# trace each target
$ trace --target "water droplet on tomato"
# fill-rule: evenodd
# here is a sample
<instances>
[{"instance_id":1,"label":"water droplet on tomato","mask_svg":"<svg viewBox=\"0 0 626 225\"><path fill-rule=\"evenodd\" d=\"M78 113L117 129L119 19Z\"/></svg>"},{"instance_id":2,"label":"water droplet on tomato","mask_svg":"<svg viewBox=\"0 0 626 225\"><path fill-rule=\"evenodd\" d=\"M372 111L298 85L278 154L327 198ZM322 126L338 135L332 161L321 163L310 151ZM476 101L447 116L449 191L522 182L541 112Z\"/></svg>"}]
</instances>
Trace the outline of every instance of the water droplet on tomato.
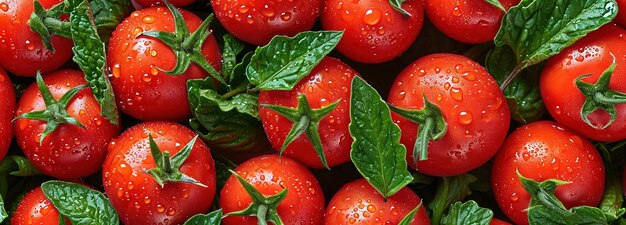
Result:
<instances>
[{"instance_id":1,"label":"water droplet on tomato","mask_svg":"<svg viewBox=\"0 0 626 225\"><path fill-rule=\"evenodd\" d=\"M510 198L512 202L517 202L519 199L519 195L518 197L516 193L513 193Z\"/></svg>"},{"instance_id":2,"label":"water droplet on tomato","mask_svg":"<svg viewBox=\"0 0 626 225\"><path fill-rule=\"evenodd\" d=\"M121 74L121 66L119 64L115 64L113 68L112 69L112 73L115 78L119 78Z\"/></svg>"},{"instance_id":3,"label":"water droplet on tomato","mask_svg":"<svg viewBox=\"0 0 626 225\"><path fill-rule=\"evenodd\" d=\"M456 16L461 16L461 12L459 8L455 6L455 7L452 12L453 15Z\"/></svg>"},{"instance_id":4,"label":"water droplet on tomato","mask_svg":"<svg viewBox=\"0 0 626 225\"><path fill-rule=\"evenodd\" d=\"M269 17L273 17L275 14L274 10L268 7L270 6L266 5L260 10L262 11L260 11L262 15L269 18Z\"/></svg>"},{"instance_id":5,"label":"water droplet on tomato","mask_svg":"<svg viewBox=\"0 0 626 225\"><path fill-rule=\"evenodd\" d=\"M158 55L156 54L158 54L156 50L150 50L150 55L154 57Z\"/></svg>"},{"instance_id":6,"label":"water droplet on tomato","mask_svg":"<svg viewBox=\"0 0 626 225\"><path fill-rule=\"evenodd\" d=\"M253 24L254 22L254 20L251 15L248 15L246 19L246 22L249 24Z\"/></svg>"},{"instance_id":7,"label":"water droplet on tomato","mask_svg":"<svg viewBox=\"0 0 626 225\"><path fill-rule=\"evenodd\" d=\"M31 51L35 49L35 44L32 42L28 40L25 41L25 46L27 50Z\"/></svg>"},{"instance_id":8,"label":"water droplet on tomato","mask_svg":"<svg viewBox=\"0 0 626 225\"><path fill-rule=\"evenodd\" d=\"M378 9L368 9L363 17L363 22L369 25L375 25L379 23L382 16L382 14L380 10Z\"/></svg>"},{"instance_id":9,"label":"water droplet on tomato","mask_svg":"<svg viewBox=\"0 0 626 225\"><path fill-rule=\"evenodd\" d=\"M154 75L154 76L158 75L159 71L154 65L151 65L150 68L150 74Z\"/></svg>"},{"instance_id":10,"label":"water droplet on tomato","mask_svg":"<svg viewBox=\"0 0 626 225\"><path fill-rule=\"evenodd\" d=\"M164 205L158 204L156 210L158 213L163 213L165 210L166 209L162 206Z\"/></svg>"},{"instance_id":11,"label":"water droplet on tomato","mask_svg":"<svg viewBox=\"0 0 626 225\"><path fill-rule=\"evenodd\" d=\"M282 16L280 16L283 21L289 21L291 18L291 13L289 12L285 12L280 15Z\"/></svg>"},{"instance_id":12,"label":"water droplet on tomato","mask_svg":"<svg viewBox=\"0 0 626 225\"><path fill-rule=\"evenodd\" d=\"M459 113L459 115L458 119L460 124L466 125L471 124L473 120L473 116L472 116L471 112L470 112L463 111Z\"/></svg>"},{"instance_id":13,"label":"water droplet on tomato","mask_svg":"<svg viewBox=\"0 0 626 225\"><path fill-rule=\"evenodd\" d=\"M174 216L176 214L176 210L172 208L169 208L167 212L167 215L170 216Z\"/></svg>"},{"instance_id":14,"label":"water droplet on tomato","mask_svg":"<svg viewBox=\"0 0 626 225\"><path fill-rule=\"evenodd\" d=\"M406 97L406 93L405 91L401 91L398 96L397 98L398 100L402 100Z\"/></svg>"},{"instance_id":15,"label":"water droplet on tomato","mask_svg":"<svg viewBox=\"0 0 626 225\"><path fill-rule=\"evenodd\" d=\"M7 3L0 3L0 10L5 11L3 12L7 12L9 9L9 7Z\"/></svg>"},{"instance_id":16,"label":"water droplet on tomato","mask_svg":"<svg viewBox=\"0 0 626 225\"><path fill-rule=\"evenodd\" d=\"M240 13L245 13L249 11L249 8L245 5L241 5L238 10Z\"/></svg>"},{"instance_id":17,"label":"water droplet on tomato","mask_svg":"<svg viewBox=\"0 0 626 225\"><path fill-rule=\"evenodd\" d=\"M155 18L156 17L152 16L148 15L150 16L144 16L142 19L143 22L147 24L151 24L155 22Z\"/></svg>"},{"instance_id":18,"label":"water droplet on tomato","mask_svg":"<svg viewBox=\"0 0 626 225\"><path fill-rule=\"evenodd\" d=\"M463 99L463 93L461 89L459 88L451 88L450 90L450 94L452 98L458 101L464 100Z\"/></svg>"},{"instance_id":19,"label":"water droplet on tomato","mask_svg":"<svg viewBox=\"0 0 626 225\"><path fill-rule=\"evenodd\" d=\"M444 89L447 90L449 90L451 88L451 84L448 82L447 81L444 85Z\"/></svg>"},{"instance_id":20,"label":"water droplet on tomato","mask_svg":"<svg viewBox=\"0 0 626 225\"><path fill-rule=\"evenodd\" d=\"M132 33L134 36L138 36L140 34L144 31L143 28L139 27L135 27L137 28L134 28Z\"/></svg>"}]
</instances>

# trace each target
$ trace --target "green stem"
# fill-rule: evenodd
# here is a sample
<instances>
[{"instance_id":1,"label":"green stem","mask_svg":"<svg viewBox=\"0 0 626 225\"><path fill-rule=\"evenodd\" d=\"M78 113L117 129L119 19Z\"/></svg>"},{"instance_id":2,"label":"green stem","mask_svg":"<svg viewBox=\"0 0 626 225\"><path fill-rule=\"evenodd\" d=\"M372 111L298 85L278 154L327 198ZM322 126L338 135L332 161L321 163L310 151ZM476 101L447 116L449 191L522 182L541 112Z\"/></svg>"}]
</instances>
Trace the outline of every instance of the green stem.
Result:
<instances>
[{"instance_id":1,"label":"green stem","mask_svg":"<svg viewBox=\"0 0 626 225\"><path fill-rule=\"evenodd\" d=\"M615 95L616 98L612 98L608 97L603 93L599 92L594 95L594 100L599 103L602 104L612 104L610 105L621 104L626 103L626 99L624 97Z\"/></svg>"},{"instance_id":2,"label":"green stem","mask_svg":"<svg viewBox=\"0 0 626 225\"><path fill-rule=\"evenodd\" d=\"M523 68L522 64L517 64L513 71L511 72L503 82L500 87L500 88L503 92L512 80L516 78L523 69Z\"/></svg>"},{"instance_id":3,"label":"green stem","mask_svg":"<svg viewBox=\"0 0 626 225\"><path fill-rule=\"evenodd\" d=\"M70 23L68 22L52 18L44 18L44 23L51 33L65 38L71 38L70 27Z\"/></svg>"},{"instance_id":4,"label":"green stem","mask_svg":"<svg viewBox=\"0 0 626 225\"><path fill-rule=\"evenodd\" d=\"M434 211L433 209L433 214L432 219L431 221L432 225L438 225L441 223L441 219L447 207L447 203L446 199L448 195L449 186L448 183L448 179L443 178L445 179L442 179L442 185L441 190L445 190L444 191L440 196L444 198L437 202L439 203L443 203L443 205L438 205Z\"/></svg>"},{"instance_id":5,"label":"green stem","mask_svg":"<svg viewBox=\"0 0 626 225\"><path fill-rule=\"evenodd\" d=\"M413 161L416 166L418 160L428 160L428 145L431 139L431 135L435 121L432 117L427 117L424 122L419 128L417 139L414 146Z\"/></svg>"},{"instance_id":6,"label":"green stem","mask_svg":"<svg viewBox=\"0 0 626 225\"><path fill-rule=\"evenodd\" d=\"M490 43L487 43L476 45L473 46L464 53L463 52L463 56L467 57L473 60L478 61L479 57L483 55L490 50L494 46L493 42L488 42Z\"/></svg>"},{"instance_id":7,"label":"green stem","mask_svg":"<svg viewBox=\"0 0 626 225\"><path fill-rule=\"evenodd\" d=\"M246 91L247 89L247 87L240 87L235 89L234 89L230 91L223 95L224 99L225 97L226 99L236 95L240 93L242 93Z\"/></svg>"}]
</instances>

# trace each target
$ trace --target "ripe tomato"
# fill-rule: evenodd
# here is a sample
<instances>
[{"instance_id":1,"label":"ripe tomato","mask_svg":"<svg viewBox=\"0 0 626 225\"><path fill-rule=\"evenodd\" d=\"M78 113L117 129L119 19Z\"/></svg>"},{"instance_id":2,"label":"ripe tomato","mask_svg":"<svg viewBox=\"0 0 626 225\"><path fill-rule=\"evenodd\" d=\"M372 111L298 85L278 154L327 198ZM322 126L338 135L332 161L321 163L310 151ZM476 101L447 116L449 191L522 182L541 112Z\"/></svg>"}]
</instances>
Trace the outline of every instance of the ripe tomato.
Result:
<instances>
[{"instance_id":1,"label":"ripe tomato","mask_svg":"<svg viewBox=\"0 0 626 225\"><path fill-rule=\"evenodd\" d=\"M553 122L547 121L540 121L519 128L509 136L502 148L498 153L493 164L492 177L492 187L498 204L505 214L516 224L528 224L526 209L529 207L530 197L519 180L516 171L523 176L540 182L549 179L557 179L573 183L556 187L555 195L568 208L581 205L595 206L599 204L604 193L605 175L603 161L591 142Z\"/></svg>"},{"instance_id":2,"label":"ripe tomato","mask_svg":"<svg viewBox=\"0 0 626 225\"><path fill-rule=\"evenodd\" d=\"M34 5L32 0L0 0L0 65L13 74L21 76L35 76L37 70L41 70L42 74L56 70L71 58L73 54L71 48L73 44L71 40L57 36L52 36L51 43L56 51L52 52L45 48L38 33L32 32L27 22L33 12ZM59 0L40 0L39 2L47 9L63 1Z\"/></svg>"},{"instance_id":3,"label":"ripe tomato","mask_svg":"<svg viewBox=\"0 0 626 225\"><path fill-rule=\"evenodd\" d=\"M11 225L30 225L34 224L41 225L55 225L59 224L59 213L49 200L44 194L41 187L37 187L26 194L17 207L10 221ZM66 218L64 223L71 225L68 219Z\"/></svg>"},{"instance_id":4,"label":"ripe tomato","mask_svg":"<svg viewBox=\"0 0 626 225\"><path fill-rule=\"evenodd\" d=\"M330 167L348 162L352 142L348 128L350 119L349 110L349 102L351 90L351 82L353 77L358 75L351 67L334 58L326 57L305 77L290 91L261 91L259 95L259 104L277 105L295 108L298 104L298 95L305 95L312 109L317 109L341 100L337 107L319 122L319 132L323 150ZM274 149L280 150L293 124L291 121L268 108L260 106L258 111L266 133ZM284 154L310 167L317 168L323 168L322 163L308 137L303 133L286 148Z\"/></svg>"},{"instance_id":5,"label":"ripe tomato","mask_svg":"<svg viewBox=\"0 0 626 225\"><path fill-rule=\"evenodd\" d=\"M7 152L13 138L13 126L12 121L14 117L14 113L16 105L16 99L15 90L13 86L11 81L4 70L0 68L0 161L4 158Z\"/></svg>"},{"instance_id":6,"label":"ripe tomato","mask_svg":"<svg viewBox=\"0 0 626 225\"><path fill-rule=\"evenodd\" d=\"M565 126L591 139L608 142L626 139L626 104L616 104L617 114L617 119L608 127L601 129L610 119L610 115L602 110L598 110L588 116L589 121L598 127L592 127L584 122L581 116L581 110L586 99L576 85L576 79L580 76L590 74L592 75L581 80L586 83L592 84L596 83L601 74L612 64L613 60L611 54L615 56L617 66L611 77L609 88L622 93L626 92L626 47L626 30L611 24L605 26L598 30L591 33L557 55L550 58L543 69L540 81L541 94L548 110L554 119Z\"/></svg>"},{"instance_id":7,"label":"ripe tomato","mask_svg":"<svg viewBox=\"0 0 626 225\"><path fill-rule=\"evenodd\" d=\"M113 33L109 45L107 60L112 73L111 81L119 106L124 113L144 121L155 120L183 121L189 118L191 114L187 98L186 80L204 78L209 74L195 64L191 65L185 73L174 76L166 74L158 69L170 70L174 68L177 59L173 51L162 42L151 37L144 36L136 37L143 32L155 30L169 32L173 32L175 28L173 18L167 7L159 6L139 10L134 12L119 25ZM202 46L202 52L215 69L219 71L221 67L221 55L214 36L210 35ZM202 22L200 18L185 10L180 10L186 24L191 32L195 31ZM167 110L163 110L163 105L167 105Z\"/></svg>"},{"instance_id":8,"label":"ripe tomato","mask_svg":"<svg viewBox=\"0 0 626 225\"><path fill-rule=\"evenodd\" d=\"M367 63L379 63L391 60L397 57L405 51L413 43L420 32L423 22L424 15L422 0L409 0L402 3L402 7L413 16L406 16L394 9L391 5L388 0L362 0L358 1L348 0L328 0L324 2L324 6L321 18L322 26L324 30L345 30L344 36L337 47L338 51L349 58L358 62Z\"/></svg>"},{"instance_id":9,"label":"ripe tomato","mask_svg":"<svg viewBox=\"0 0 626 225\"><path fill-rule=\"evenodd\" d=\"M162 152L169 151L172 156L179 152L194 137L195 133L189 129L179 124L168 122L145 122L129 128L109 144L107 157L103 165L103 181L105 192L109 198L112 205L118 213L122 222L127 225L146 224L181 224L195 214L204 213L209 210L215 193L215 180L216 174L213 160L208 147L198 139L195 143L190 154L180 168L180 172L193 178L207 187L181 182L166 182L162 188L147 171L156 167L151 151L149 141L149 134L153 137L155 142Z\"/></svg>"},{"instance_id":10,"label":"ripe tomato","mask_svg":"<svg viewBox=\"0 0 626 225\"><path fill-rule=\"evenodd\" d=\"M240 0L236 1L222 0L211 0L211 4L216 16L224 27L234 36L246 42L256 45L263 45L269 42L271 38L277 35L282 35L293 36L300 32L310 30L313 26L319 16L322 0L293 1L259 0Z\"/></svg>"},{"instance_id":11,"label":"ripe tomato","mask_svg":"<svg viewBox=\"0 0 626 225\"><path fill-rule=\"evenodd\" d=\"M424 107L424 96L432 103L439 107L447 124L448 129L444 137L436 141L431 141L428 146L428 160L417 162L417 169L422 173L434 176L453 176L465 173L480 166L489 160L497 151L503 142L509 127L510 115L505 99L496 82L482 66L468 58L462 56L449 54L434 54L416 60L397 77L390 91L388 102L392 105L403 109L418 110ZM417 135L418 125L392 112L392 118L400 127L402 131L401 141L407 148L409 165L415 168L412 155L413 149Z\"/></svg>"},{"instance_id":12,"label":"ripe tomato","mask_svg":"<svg viewBox=\"0 0 626 225\"><path fill-rule=\"evenodd\" d=\"M448 36L460 42L475 44L488 42L493 40L500 27L504 12L500 9L490 4L483 0L426 0L425 9L427 15L431 22L441 31ZM501 0L499 1L507 10L511 7L518 4L521 0Z\"/></svg>"},{"instance_id":13,"label":"ripe tomato","mask_svg":"<svg viewBox=\"0 0 626 225\"><path fill-rule=\"evenodd\" d=\"M490 225L511 225L510 223L497 219L494 218L490 223Z\"/></svg>"},{"instance_id":14,"label":"ripe tomato","mask_svg":"<svg viewBox=\"0 0 626 225\"><path fill-rule=\"evenodd\" d=\"M163 1L161 0L135 0L137 3L146 8L159 5L163 5ZM197 1L195 0L169 0L168 2L172 4L177 7L181 7L189 5Z\"/></svg>"},{"instance_id":15,"label":"ripe tomato","mask_svg":"<svg viewBox=\"0 0 626 225\"><path fill-rule=\"evenodd\" d=\"M617 1L619 12L615 20L616 24L617 23L624 28L626 28L626 0L617 0Z\"/></svg>"},{"instance_id":16,"label":"ripe tomato","mask_svg":"<svg viewBox=\"0 0 626 225\"><path fill-rule=\"evenodd\" d=\"M43 131L50 122L25 118L16 119L15 130L17 142L26 156L40 172L46 175L62 179L70 179L84 177L99 171L106 155L106 144L119 133L120 127L110 123L101 113L100 107L89 88L85 88L74 96L65 109L69 115L80 122L85 128L66 123L60 125L40 142ZM44 76L43 79L54 98L58 100L71 89L87 83L82 72L71 70L62 70ZM39 89L35 83L28 87L19 100L15 116L19 116L25 113L40 111L46 109L46 105Z\"/></svg>"},{"instance_id":17,"label":"ripe tomato","mask_svg":"<svg viewBox=\"0 0 626 225\"><path fill-rule=\"evenodd\" d=\"M238 166L235 170L238 174L257 189L262 195L269 196L274 195L287 188L288 192L283 201L278 205L277 210L279 215L284 223L288 225L295 224L299 224L322 225L324 216L324 195L318 182L313 175L308 169L297 162L284 156L281 158L277 155L267 155L254 158L247 161ZM242 210L249 206L252 202L250 197L236 177L231 176L226 182L220 196L220 207L227 213ZM230 216L223 219L222 223L225 225L256 225L258 221L256 217L246 216Z\"/></svg>"},{"instance_id":18,"label":"ripe tomato","mask_svg":"<svg viewBox=\"0 0 626 225\"><path fill-rule=\"evenodd\" d=\"M405 187L395 194L386 199L364 179L359 179L343 186L332 198L327 208L325 220L325 225L342 225L359 224L363 225L386 224L397 224L411 211L420 204L421 200L413 191ZM415 216L411 225L429 225L430 221L423 204Z\"/></svg>"}]
</instances>

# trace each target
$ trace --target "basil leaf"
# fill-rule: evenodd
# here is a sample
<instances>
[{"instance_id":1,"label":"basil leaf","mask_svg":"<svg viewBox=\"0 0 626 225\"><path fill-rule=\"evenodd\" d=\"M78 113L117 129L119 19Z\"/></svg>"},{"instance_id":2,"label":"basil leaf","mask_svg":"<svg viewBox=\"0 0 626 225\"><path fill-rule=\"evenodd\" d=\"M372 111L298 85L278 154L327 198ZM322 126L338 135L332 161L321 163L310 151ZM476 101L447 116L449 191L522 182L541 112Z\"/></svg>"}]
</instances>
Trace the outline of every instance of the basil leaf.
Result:
<instances>
[{"instance_id":1,"label":"basil leaf","mask_svg":"<svg viewBox=\"0 0 626 225\"><path fill-rule=\"evenodd\" d=\"M508 103L512 118L516 121L523 124L527 124L541 119L545 112L545 106L542 99L539 87L539 81L540 69L533 67L521 72L526 76L518 76L512 80L510 84L505 89L503 93ZM508 75L512 73L516 65L515 56L511 48L506 46L500 46L491 51L487 56L486 63L486 67L489 72L500 85L506 80Z\"/></svg>"},{"instance_id":2,"label":"basil leaf","mask_svg":"<svg viewBox=\"0 0 626 225\"><path fill-rule=\"evenodd\" d=\"M89 6L86 0L83 0L70 14L71 33L74 44L73 50L74 54L73 60L77 63L85 74L85 77L89 84L93 94L100 105L102 115L106 117L112 124L117 125L119 122L119 117L112 88L105 71L106 61L106 52L104 43L100 39L97 32Z\"/></svg>"},{"instance_id":3,"label":"basil leaf","mask_svg":"<svg viewBox=\"0 0 626 225\"><path fill-rule=\"evenodd\" d=\"M237 62L236 56L244 50L245 44L229 34L223 35L224 45L222 56L222 72L225 78L228 80L233 77L233 73Z\"/></svg>"},{"instance_id":4,"label":"basil leaf","mask_svg":"<svg viewBox=\"0 0 626 225\"><path fill-rule=\"evenodd\" d=\"M265 46L257 48L246 71L246 74L251 83L257 86L256 88L262 90L291 90L304 76L308 75L315 66L328 54L336 47L344 32L330 31L310 31L300 33L292 38L284 36L276 36Z\"/></svg>"},{"instance_id":5,"label":"basil leaf","mask_svg":"<svg viewBox=\"0 0 626 225\"><path fill-rule=\"evenodd\" d=\"M558 53L592 31L613 20L617 13L617 6L615 0L523 0L518 6L512 7L504 17L501 27L494 40L497 46L509 45L515 53L517 67L524 68L536 64Z\"/></svg>"},{"instance_id":6,"label":"basil leaf","mask_svg":"<svg viewBox=\"0 0 626 225\"><path fill-rule=\"evenodd\" d=\"M223 214L222 209L220 209L205 215L201 214L195 215L186 221L183 225L220 225L221 223L221 219Z\"/></svg>"},{"instance_id":7,"label":"basil leaf","mask_svg":"<svg viewBox=\"0 0 626 225\"><path fill-rule=\"evenodd\" d=\"M96 27L97 27L99 35L104 42L107 42L113 32L119 23L120 23L131 13L132 7L131 1L125 0L90 0L89 3L93 13Z\"/></svg>"},{"instance_id":8,"label":"basil leaf","mask_svg":"<svg viewBox=\"0 0 626 225\"><path fill-rule=\"evenodd\" d=\"M500 2L499 0L486 0L484 1L496 7L505 12L507 11L504 7Z\"/></svg>"},{"instance_id":9,"label":"basil leaf","mask_svg":"<svg viewBox=\"0 0 626 225\"><path fill-rule=\"evenodd\" d=\"M412 16L409 12L402 8L402 3L408 1L406 0L389 0L390 3L393 8L397 11L407 16Z\"/></svg>"},{"instance_id":10,"label":"basil leaf","mask_svg":"<svg viewBox=\"0 0 626 225\"><path fill-rule=\"evenodd\" d=\"M238 97L234 97L230 99L225 99L215 91L210 88L210 82L214 82L211 77L203 80L192 80L188 81L188 98L194 117L190 122L191 126L206 142L210 146L219 150L228 151L246 152L263 149L269 145L260 121L258 118L252 115L258 115L256 102L252 103L256 97L248 94L243 93Z\"/></svg>"},{"instance_id":11,"label":"basil leaf","mask_svg":"<svg viewBox=\"0 0 626 225\"><path fill-rule=\"evenodd\" d=\"M5 203L3 199L2 195L0 195L0 223L1 223L6 219L9 217L9 216L5 209Z\"/></svg>"},{"instance_id":12,"label":"basil leaf","mask_svg":"<svg viewBox=\"0 0 626 225\"><path fill-rule=\"evenodd\" d=\"M468 173L457 176L451 177L442 177L441 181L439 182L435 196L428 206L428 207L432 213L432 221L441 221L444 214L446 210L451 205L456 202L461 201L472 193L469 185L477 181L476 177Z\"/></svg>"},{"instance_id":13,"label":"basil leaf","mask_svg":"<svg viewBox=\"0 0 626 225\"><path fill-rule=\"evenodd\" d=\"M406 154L406 148L400 142L400 128L392 121L389 107L373 87L368 84L360 77L355 77L352 82L351 102L350 111L351 121L349 125L349 129L350 133L353 138L352 149L350 153L351 159L357 169L371 185L379 191L385 198L394 194L403 188L413 180L413 178L407 169Z\"/></svg>"},{"instance_id":14,"label":"basil leaf","mask_svg":"<svg viewBox=\"0 0 626 225\"><path fill-rule=\"evenodd\" d=\"M622 180L620 175L621 169L615 169L608 172L606 178L607 178L607 182L604 195L601 203L599 207L605 215L609 221L614 221L621 217L626 213L626 209L622 207L624 201L623 186Z\"/></svg>"},{"instance_id":15,"label":"basil leaf","mask_svg":"<svg viewBox=\"0 0 626 225\"><path fill-rule=\"evenodd\" d=\"M493 217L493 212L489 209L480 207L475 201L471 200L464 203L458 202L454 203L450 208L448 214L442 218L441 223L443 225L464 225L468 224L477 225L489 225Z\"/></svg>"},{"instance_id":16,"label":"basil leaf","mask_svg":"<svg viewBox=\"0 0 626 225\"><path fill-rule=\"evenodd\" d=\"M79 184L59 181L50 181L42 183L41 187L45 196L50 200L61 215L68 218L73 225L119 225L119 220L117 215L107 198L101 193Z\"/></svg>"},{"instance_id":17,"label":"basil leaf","mask_svg":"<svg viewBox=\"0 0 626 225\"><path fill-rule=\"evenodd\" d=\"M0 164L0 173L9 173L10 175L23 177L28 176L33 176L41 173L31 164L29 160L22 156L13 155L11 156L7 156Z\"/></svg>"},{"instance_id":18,"label":"basil leaf","mask_svg":"<svg viewBox=\"0 0 626 225\"><path fill-rule=\"evenodd\" d=\"M399 225L410 225L414 220L415 215L419 210L422 206L422 203L424 202L420 202L420 204L408 213L398 224Z\"/></svg>"}]
</instances>

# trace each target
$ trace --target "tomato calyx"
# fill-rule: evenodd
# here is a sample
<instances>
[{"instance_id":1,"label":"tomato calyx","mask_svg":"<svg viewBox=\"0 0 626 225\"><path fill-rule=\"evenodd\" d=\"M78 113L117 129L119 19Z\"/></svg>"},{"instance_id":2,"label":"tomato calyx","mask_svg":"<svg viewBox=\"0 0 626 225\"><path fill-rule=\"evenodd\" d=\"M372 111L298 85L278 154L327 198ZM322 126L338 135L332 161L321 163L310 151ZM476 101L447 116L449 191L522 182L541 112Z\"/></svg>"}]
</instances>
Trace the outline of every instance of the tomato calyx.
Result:
<instances>
[{"instance_id":1,"label":"tomato calyx","mask_svg":"<svg viewBox=\"0 0 626 225\"><path fill-rule=\"evenodd\" d=\"M207 187L206 185L183 173L179 169L189 156L194 145L198 137L197 135L178 152L174 156L170 157L170 152L168 151L161 152L161 151L154 140L151 134L148 134L150 149L156 165L156 168L145 171L150 174L161 187L164 187L166 182L185 182L203 187Z\"/></svg>"},{"instance_id":2,"label":"tomato calyx","mask_svg":"<svg viewBox=\"0 0 626 225\"><path fill-rule=\"evenodd\" d=\"M440 139L447 133L447 124L439 107L431 102L424 96L424 107L420 110L411 110L399 108L389 104L391 110L403 117L415 123L419 124L418 132L413 151L413 162L416 166L419 159L421 161L428 159L428 153L427 151L428 145L431 140L435 141Z\"/></svg>"},{"instance_id":3,"label":"tomato calyx","mask_svg":"<svg viewBox=\"0 0 626 225\"><path fill-rule=\"evenodd\" d=\"M157 69L169 75L179 75L187 71L191 63L195 63L209 73L209 75L223 84L227 84L223 77L216 71L201 52L203 43L212 32L209 27L214 18L213 14L209 15L198 28L195 32L190 33L181 14L175 6L168 2L164 1L165 4L171 12L174 19L175 27L175 31L172 33L160 31L149 31L143 32L138 36L145 36L152 37L163 42L165 44L175 53L177 62L174 68L168 71L158 67Z\"/></svg>"},{"instance_id":4,"label":"tomato calyx","mask_svg":"<svg viewBox=\"0 0 626 225\"><path fill-rule=\"evenodd\" d=\"M58 20L63 13L68 13L68 9L73 9L74 7L70 5L71 3L67 1L57 4L47 11L38 0L33 1L34 6L34 10L29 20L27 21L32 31L39 34L44 45L50 51L54 52L54 49L51 43L51 39L52 35L58 35L67 38L71 38L70 27L70 22ZM77 4L81 2L77 2Z\"/></svg>"},{"instance_id":5,"label":"tomato calyx","mask_svg":"<svg viewBox=\"0 0 626 225\"><path fill-rule=\"evenodd\" d=\"M233 170L229 170L239 181L242 185L251 198L253 202L245 209L240 211L228 213L224 216L256 216L258 220L258 225L267 225L267 222L271 222L275 225L284 225L278 213L277 208L280 203L285 199L288 193L288 189L286 188L274 195L267 197L263 195L252 185L234 171Z\"/></svg>"},{"instance_id":6,"label":"tomato calyx","mask_svg":"<svg viewBox=\"0 0 626 225\"><path fill-rule=\"evenodd\" d=\"M45 128L40 137L40 144L41 146L46 136L53 132L62 124L72 124L85 129L84 125L67 113L66 109L69 103L75 96L78 92L87 87L87 85L79 85L67 91L59 100L55 100L42 78L40 73L38 71L36 78L36 82L46 106L45 110L25 113L20 115L15 119L25 118L33 120L46 121L47 123Z\"/></svg>"},{"instance_id":7,"label":"tomato calyx","mask_svg":"<svg viewBox=\"0 0 626 225\"><path fill-rule=\"evenodd\" d=\"M321 161L325 168L330 169L327 162L323 149L319 133L319 125L320 121L333 111L341 101L341 99L326 106L316 109L311 108L305 95L299 93L298 98L298 103L297 108L293 108L274 105L262 104L262 106L268 108L293 122L293 126L284 141L280 153L281 155L289 145L291 143L305 132L307 137L313 146Z\"/></svg>"},{"instance_id":8,"label":"tomato calyx","mask_svg":"<svg viewBox=\"0 0 626 225\"><path fill-rule=\"evenodd\" d=\"M617 65L615 57L611 54L613 58L612 64L604 71L595 84L590 84L581 80L592 75L589 74L580 76L576 79L576 86L586 98L580 112L582 120L588 125L601 130L606 128L612 124L617 117L617 111L615 105L626 103L626 93L618 92L610 89L609 86L613 71L614 71ZM606 111L610 115L610 119L603 127L595 126L589 121L588 116L599 109Z\"/></svg>"}]
</instances>

